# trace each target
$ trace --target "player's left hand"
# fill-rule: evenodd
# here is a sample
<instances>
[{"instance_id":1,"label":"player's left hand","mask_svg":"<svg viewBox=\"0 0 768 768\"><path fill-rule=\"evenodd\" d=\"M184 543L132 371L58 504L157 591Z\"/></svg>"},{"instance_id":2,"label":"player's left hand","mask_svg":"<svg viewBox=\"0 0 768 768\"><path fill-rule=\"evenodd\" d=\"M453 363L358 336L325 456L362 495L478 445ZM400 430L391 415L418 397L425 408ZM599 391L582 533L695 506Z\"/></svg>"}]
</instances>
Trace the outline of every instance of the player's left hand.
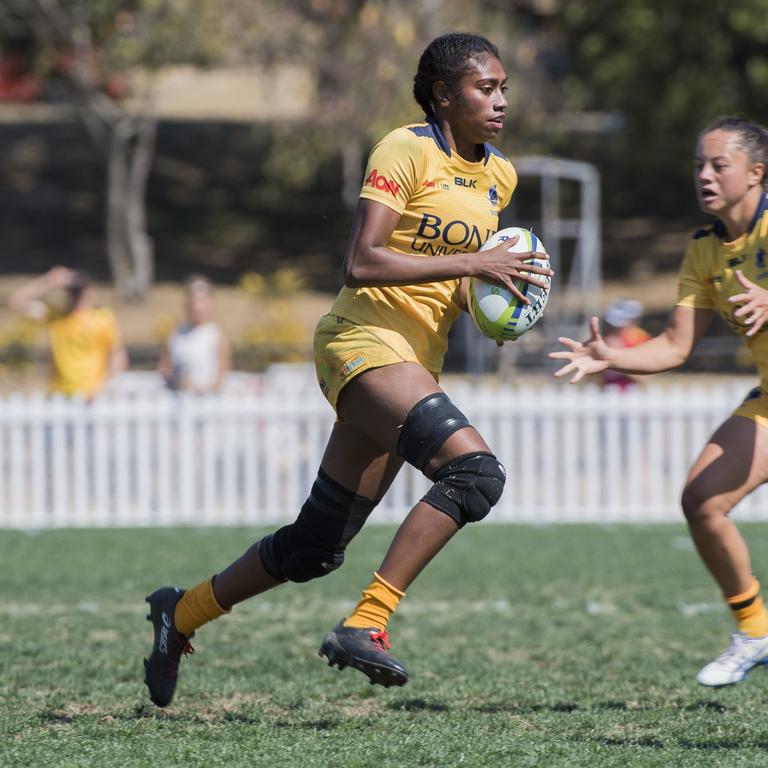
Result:
<instances>
[{"instance_id":1,"label":"player's left hand","mask_svg":"<svg viewBox=\"0 0 768 768\"><path fill-rule=\"evenodd\" d=\"M729 297L729 302L733 304L740 304L739 308L734 311L733 315L737 318L744 318L744 324L751 326L745 335L749 337L754 336L768 320L768 291L746 278L741 270L735 270L735 276L740 285L744 288L744 292Z\"/></svg>"},{"instance_id":2,"label":"player's left hand","mask_svg":"<svg viewBox=\"0 0 768 768\"><path fill-rule=\"evenodd\" d=\"M550 359L567 361L566 365L556 371L553 375L558 378L573 374L569 383L574 384L580 381L584 376L602 372L609 368L609 362L610 348L606 343L601 333L598 317L594 316L590 319L590 338L583 343L566 337L559 337L558 341L566 347L568 351L558 351L547 353Z\"/></svg>"}]
</instances>

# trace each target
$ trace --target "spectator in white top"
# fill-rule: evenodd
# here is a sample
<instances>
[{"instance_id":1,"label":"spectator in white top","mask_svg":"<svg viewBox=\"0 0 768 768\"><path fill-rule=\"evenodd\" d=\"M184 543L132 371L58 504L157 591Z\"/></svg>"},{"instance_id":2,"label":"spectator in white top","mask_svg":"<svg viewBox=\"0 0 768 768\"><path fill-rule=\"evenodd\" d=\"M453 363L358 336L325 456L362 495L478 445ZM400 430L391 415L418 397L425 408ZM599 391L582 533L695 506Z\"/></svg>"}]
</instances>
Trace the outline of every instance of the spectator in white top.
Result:
<instances>
[{"instance_id":1,"label":"spectator in white top","mask_svg":"<svg viewBox=\"0 0 768 768\"><path fill-rule=\"evenodd\" d=\"M186 320L172 333L163 349L159 363L159 370L170 390L187 391L199 394L207 394L219 391L231 366L231 352L228 340L220 328L212 319L212 286L208 279L200 275L192 275L185 282L185 306Z\"/></svg>"}]
</instances>

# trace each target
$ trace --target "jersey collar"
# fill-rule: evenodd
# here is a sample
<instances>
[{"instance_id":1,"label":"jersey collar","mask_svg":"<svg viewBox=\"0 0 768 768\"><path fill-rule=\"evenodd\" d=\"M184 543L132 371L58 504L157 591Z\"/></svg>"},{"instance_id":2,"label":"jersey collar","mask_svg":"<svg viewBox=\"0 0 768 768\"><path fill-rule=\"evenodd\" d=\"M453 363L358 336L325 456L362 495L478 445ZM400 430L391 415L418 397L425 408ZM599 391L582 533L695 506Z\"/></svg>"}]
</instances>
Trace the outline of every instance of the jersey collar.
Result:
<instances>
[{"instance_id":1,"label":"jersey collar","mask_svg":"<svg viewBox=\"0 0 768 768\"><path fill-rule=\"evenodd\" d=\"M442 132L436 119L432 116L427 116L426 119L432 137L437 145L448 157L452 156L451 148ZM496 154L502 154L487 142L483 144L483 153L484 151L483 163L486 165L491 155Z\"/></svg>"},{"instance_id":2,"label":"jersey collar","mask_svg":"<svg viewBox=\"0 0 768 768\"><path fill-rule=\"evenodd\" d=\"M761 194L755 213L750 223L746 233L747 235L751 233L766 210L768 210L768 196L764 190ZM724 240L728 235L722 220L718 219L713 223L713 232L720 240Z\"/></svg>"}]
</instances>

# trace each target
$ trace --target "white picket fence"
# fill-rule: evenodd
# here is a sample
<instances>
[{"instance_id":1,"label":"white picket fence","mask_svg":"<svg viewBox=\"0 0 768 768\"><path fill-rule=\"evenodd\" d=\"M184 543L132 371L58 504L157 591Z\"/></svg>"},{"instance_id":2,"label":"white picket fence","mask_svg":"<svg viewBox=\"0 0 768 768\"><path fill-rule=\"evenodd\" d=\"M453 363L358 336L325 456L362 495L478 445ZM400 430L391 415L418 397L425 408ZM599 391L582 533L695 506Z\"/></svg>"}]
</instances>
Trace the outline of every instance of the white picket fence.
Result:
<instances>
[{"instance_id":1,"label":"white picket fence","mask_svg":"<svg viewBox=\"0 0 768 768\"><path fill-rule=\"evenodd\" d=\"M219 525L273 523L293 519L312 484L333 419L332 411L314 388L205 398L172 396L161 392L113 396L91 403L22 395L0 399L0 527L26 529L73 526ZM732 411L746 392L743 383L713 387L652 388L621 393L557 384L535 387L473 386L458 383L446 388L507 466L508 480L503 498L491 514L494 520L534 523L593 521L679 521L678 500L687 468L717 424ZM427 488L428 481L406 466L373 516L378 521L398 521ZM738 519L768 519L768 496L763 488L739 505Z\"/></svg>"}]
</instances>

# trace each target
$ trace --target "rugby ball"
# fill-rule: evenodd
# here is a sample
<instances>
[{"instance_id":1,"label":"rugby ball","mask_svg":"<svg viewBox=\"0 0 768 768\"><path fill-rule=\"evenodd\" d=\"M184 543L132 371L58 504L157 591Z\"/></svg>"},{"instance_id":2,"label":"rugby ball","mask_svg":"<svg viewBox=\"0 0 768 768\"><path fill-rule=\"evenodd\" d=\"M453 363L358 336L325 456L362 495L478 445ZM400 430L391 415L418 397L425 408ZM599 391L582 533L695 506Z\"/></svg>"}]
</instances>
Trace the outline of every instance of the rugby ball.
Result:
<instances>
[{"instance_id":1,"label":"rugby ball","mask_svg":"<svg viewBox=\"0 0 768 768\"><path fill-rule=\"evenodd\" d=\"M474 277L470 278L469 285L468 307L471 316L482 335L497 341L513 341L532 328L541 317L547 304L551 282L550 276L536 275L547 284L544 289L519 279L516 284L522 294L530 300L530 304L525 304L507 289ZM540 266L549 266L548 256L542 243L532 231L517 226L501 230L490 237L479 250L487 250L517 236L518 240L507 250L511 253L531 252L538 254L530 263Z\"/></svg>"}]
</instances>

